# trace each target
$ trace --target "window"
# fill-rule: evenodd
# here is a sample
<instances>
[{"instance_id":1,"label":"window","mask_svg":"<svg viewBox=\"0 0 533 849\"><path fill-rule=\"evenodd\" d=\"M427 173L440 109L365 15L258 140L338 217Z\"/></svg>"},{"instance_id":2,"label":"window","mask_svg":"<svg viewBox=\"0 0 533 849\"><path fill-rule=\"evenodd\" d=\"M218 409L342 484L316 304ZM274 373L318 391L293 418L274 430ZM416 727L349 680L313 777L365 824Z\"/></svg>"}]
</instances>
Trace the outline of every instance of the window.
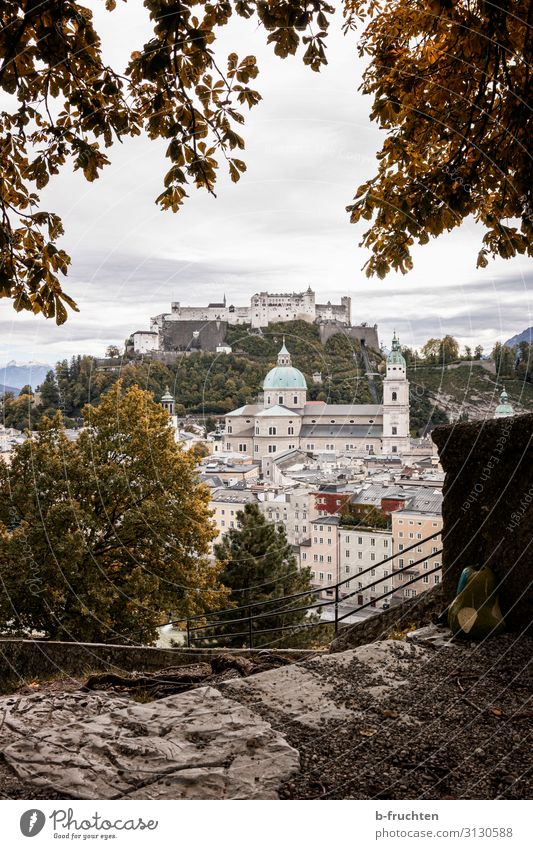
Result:
<instances>
[{"instance_id":1,"label":"window","mask_svg":"<svg viewBox=\"0 0 533 849\"><path fill-rule=\"evenodd\" d=\"M392 435L397 435L397 426L392 426Z\"/></svg>"},{"instance_id":2,"label":"window","mask_svg":"<svg viewBox=\"0 0 533 849\"><path fill-rule=\"evenodd\" d=\"M315 554L313 560L314 558L314 562L318 562L318 555Z\"/></svg>"},{"instance_id":3,"label":"window","mask_svg":"<svg viewBox=\"0 0 533 849\"><path fill-rule=\"evenodd\" d=\"M419 532L417 532L416 537L417 539L421 539L422 538L422 534Z\"/></svg>"},{"instance_id":4,"label":"window","mask_svg":"<svg viewBox=\"0 0 533 849\"><path fill-rule=\"evenodd\" d=\"M328 563L332 563L332 556L327 556L327 561Z\"/></svg>"},{"instance_id":5,"label":"window","mask_svg":"<svg viewBox=\"0 0 533 849\"><path fill-rule=\"evenodd\" d=\"M401 582L403 581L403 574L400 573L397 577L398 577L398 581Z\"/></svg>"},{"instance_id":6,"label":"window","mask_svg":"<svg viewBox=\"0 0 533 849\"><path fill-rule=\"evenodd\" d=\"M372 570L371 568L371 573L370 573L372 577L375 577L376 571L374 568Z\"/></svg>"},{"instance_id":7,"label":"window","mask_svg":"<svg viewBox=\"0 0 533 849\"><path fill-rule=\"evenodd\" d=\"M423 582L425 583L429 583L429 577L428 575L424 575L423 578Z\"/></svg>"},{"instance_id":8,"label":"window","mask_svg":"<svg viewBox=\"0 0 533 849\"><path fill-rule=\"evenodd\" d=\"M270 435L277 435L277 429L275 426L271 426L270 428L269 426L268 433Z\"/></svg>"},{"instance_id":9,"label":"window","mask_svg":"<svg viewBox=\"0 0 533 849\"><path fill-rule=\"evenodd\" d=\"M351 555L350 554L349 550L347 550L345 551L345 555L347 558Z\"/></svg>"},{"instance_id":10,"label":"window","mask_svg":"<svg viewBox=\"0 0 533 849\"><path fill-rule=\"evenodd\" d=\"M403 543L401 545L400 543L398 547L399 551L403 551L404 547Z\"/></svg>"},{"instance_id":11,"label":"window","mask_svg":"<svg viewBox=\"0 0 533 849\"><path fill-rule=\"evenodd\" d=\"M276 446L274 445L269 445L268 448L268 453L275 453L276 451Z\"/></svg>"},{"instance_id":12,"label":"window","mask_svg":"<svg viewBox=\"0 0 533 849\"><path fill-rule=\"evenodd\" d=\"M225 520L221 520L221 527L225 527Z\"/></svg>"},{"instance_id":13,"label":"window","mask_svg":"<svg viewBox=\"0 0 533 849\"><path fill-rule=\"evenodd\" d=\"M389 574L389 570L385 569L383 572L384 577L387 577Z\"/></svg>"},{"instance_id":14,"label":"window","mask_svg":"<svg viewBox=\"0 0 533 849\"><path fill-rule=\"evenodd\" d=\"M296 396L293 396L293 402L295 405L298 404L298 396L294 395Z\"/></svg>"},{"instance_id":15,"label":"window","mask_svg":"<svg viewBox=\"0 0 533 849\"><path fill-rule=\"evenodd\" d=\"M394 445L392 447L392 453L397 453L397 447L398 446Z\"/></svg>"},{"instance_id":16,"label":"window","mask_svg":"<svg viewBox=\"0 0 533 849\"><path fill-rule=\"evenodd\" d=\"M408 565L413 565L414 561L414 559L409 559L408 561Z\"/></svg>"},{"instance_id":17,"label":"window","mask_svg":"<svg viewBox=\"0 0 533 849\"><path fill-rule=\"evenodd\" d=\"M307 559L307 555L304 551L302 554L302 560L306 560Z\"/></svg>"},{"instance_id":18,"label":"window","mask_svg":"<svg viewBox=\"0 0 533 849\"><path fill-rule=\"evenodd\" d=\"M400 538L403 538L404 534L403 531L399 531L399 534L398 534Z\"/></svg>"},{"instance_id":19,"label":"window","mask_svg":"<svg viewBox=\"0 0 533 849\"><path fill-rule=\"evenodd\" d=\"M428 569L428 562L427 560L423 562L423 567L424 569Z\"/></svg>"},{"instance_id":20,"label":"window","mask_svg":"<svg viewBox=\"0 0 533 849\"><path fill-rule=\"evenodd\" d=\"M278 396L278 404L283 405L283 396L279 395L281 396Z\"/></svg>"},{"instance_id":21,"label":"window","mask_svg":"<svg viewBox=\"0 0 533 849\"><path fill-rule=\"evenodd\" d=\"M393 391L395 392L392 392L392 401L396 401L397 399L397 392Z\"/></svg>"},{"instance_id":22,"label":"window","mask_svg":"<svg viewBox=\"0 0 533 849\"><path fill-rule=\"evenodd\" d=\"M332 544L332 539L330 538L327 539L327 544L330 545Z\"/></svg>"},{"instance_id":23,"label":"window","mask_svg":"<svg viewBox=\"0 0 533 849\"><path fill-rule=\"evenodd\" d=\"M247 448L246 444L241 443L240 445L239 443L239 451L244 452L248 449Z\"/></svg>"},{"instance_id":24,"label":"window","mask_svg":"<svg viewBox=\"0 0 533 849\"><path fill-rule=\"evenodd\" d=\"M227 427L227 433L232 433L232 427L233 426L229 425Z\"/></svg>"},{"instance_id":25,"label":"window","mask_svg":"<svg viewBox=\"0 0 533 849\"><path fill-rule=\"evenodd\" d=\"M319 562L324 562L324 557L323 555L319 555Z\"/></svg>"},{"instance_id":26,"label":"window","mask_svg":"<svg viewBox=\"0 0 533 849\"><path fill-rule=\"evenodd\" d=\"M254 450L255 450L256 453L260 452L259 451L259 447L260 446L256 445Z\"/></svg>"},{"instance_id":27,"label":"window","mask_svg":"<svg viewBox=\"0 0 533 849\"><path fill-rule=\"evenodd\" d=\"M388 585L384 585L383 588L384 593L387 593L389 589Z\"/></svg>"},{"instance_id":28,"label":"window","mask_svg":"<svg viewBox=\"0 0 533 849\"><path fill-rule=\"evenodd\" d=\"M400 568L404 566L404 559L402 558L401 557L398 561L399 566Z\"/></svg>"},{"instance_id":29,"label":"window","mask_svg":"<svg viewBox=\"0 0 533 849\"><path fill-rule=\"evenodd\" d=\"M440 583L440 577L439 575L435 575L434 578L434 583L436 584Z\"/></svg>"},{"instance_id":30,"label":"window","mask_svg":"<svg viewBox=\"0 0 533 849\"><path fill-rule=\"evenodd\" d=\"M322 546L323 544L323 539L321 536L319 539L319 542Z\"/></svg>"},{"instance_id":31,"label":"window","mask_svg":"<svg viewBox=\"0 0 533 849\"><path fill-rule=\"evenodd\" d=\"M359 536L358 539L358 544L361 545L362 545L363 541L363 538Z\"/></svg>"},{"instance_id":32,"label":"window","mask_svg":"<svg viewBox=\"0 0 533 849\"><path fill-rule=\"evenodd\" d=\"M317 537L314 537L313 540L314 544L318 543L317 542Z\"/></svg>"},{"instance_id":33,"label":"window","mask_svg":"<svg viewBox=\"0 0 533 849\"><path fill-rule=\"evenodd\" d=\"M432 553L434 554L438 552L438 548L437 546L433 546L432 549Z\"/></svg>"},{"instance_id":34,"label":"window","mask_svg":"<svg viewBox=\"0 0 533 849\"><path fill-rule=\"evenodd\" d=\"M350 574L350 567L348 563L345 567L345 573Z\"/></svg>"},{"instance_id":35,"label":"window","mask_svg":"<svg viewBox=\"0 0 533 849\"><path fill-rule=\"evenodd\" d=\"M423 552L422 551L422 546L417 546L416 551L419 553Z\"/></svg>"},{"instance_id":36,"label":"window","mask_svg":"<svg viewBox=\"0 0 533 849\"><path fill-rule=\"evenodd\" d=\"M319 572L319 580L322 581L324 580L324 574L323 572Z\"/></svg>"},{"instance_id":37,"label":"window","mask_svg":"<svg viewBox=\"0 0 533 849\"><path fill-rule=\"evenodd\" d=\"M370 543L371 547L375 547L375 538L371 538L370 541Z\"/></svg>"},{"instance_id":38,"label":"window","mask_svg":"<svg viewBox=\"0 0 533 849\"><path fill-rule=\"evenodd\" d=\"M231 449L231 443L227 442L226 444L226 448L229 452Z\"/></svg>"},{"instance_id":39,"label":"window","mask_svg":"<svg viewBox=\"0 0 533 849\"><path fill-rule=\"evenodd\" d=\"M360 561L363 557L363 554L360 550L358 553L358 558Z\"/></svg>"},{"instance_id":40,"label":"window","mask_svg":"<svg viewBox=\"0 0 533 849\"><path fill-rule=\"evenodd\" d=\"M388 548L389 546L389 540L387 539L383 539L383 546L384 548Z\"/></svg>"},{"instance_id":41,"label":"window","mask_svg":"<svg viewBox=\"0 0 533 849\"><path fill-rule=\"evenodd\" d=\"M414 538L414 532L409 532L409 538L412 539Z\"/></svg>"},{"instance_id":42,"label":"window","mask_svg":"<svg viewBox=\"0 0 533 849\"><path fill-rule=\"evenodd\" d=\"M323 532L323 525L319 525L319 531L322 532ZM322 543L322 540L321 541Z\"/></svg>"},{"instance_id":43,"label":"window","mask_svg":"<svg viewBox=\"0 0 533 849\"><path fill-rule=\"evenodd\" d=\"M270 405L271 403L271 398L269 395L267 398L267 405Z\"/></svg>"},{"instance_id":44,"label":"window","mask_svg":"<svg viewBox=\"0 0 533 849\"><path fill-rule=\"evenodd\" d=\"M327 579L330 583L332 580L332 573L327 573Z\"/></svg>"},{"instance_id":45,"label":"window","mask_svg":"<svg viewBox=\"0 0 533 849\"><path fill-rule=\"evenodd\" d=\"M288 429L288 435L294 435L294 428L293 426L289 426Z\"/></svg>"},{"instance_id":46,"label":"window","mask_svg":"<svg viewBox=\"0 0 533 849\"><path fill-rule=\"evenodd\" d=\"M375 553L371 553L370 555L370 559L371 561L375 561Z\"/></svg>"},{"instance_id":47,"label":"window","mask_svg":"<svg viewBox=\"0 0 533 849\"><path fill-rule=\"evenodd\" d=\"M306 447L307 447L307 450L314 450L314 446L315 447L313 443L308 443Z\"/></svg>"}]
</instances>

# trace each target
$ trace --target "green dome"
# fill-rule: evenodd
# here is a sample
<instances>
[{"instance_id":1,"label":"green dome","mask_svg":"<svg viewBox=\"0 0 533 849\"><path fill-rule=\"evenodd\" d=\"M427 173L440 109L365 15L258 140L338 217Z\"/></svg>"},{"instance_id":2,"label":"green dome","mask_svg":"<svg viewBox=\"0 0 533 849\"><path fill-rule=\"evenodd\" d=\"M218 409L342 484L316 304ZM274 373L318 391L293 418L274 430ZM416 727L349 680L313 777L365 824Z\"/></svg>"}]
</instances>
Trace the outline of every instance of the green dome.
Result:
<instances>
[{"instance_id":1,"label":"green dome","mask_svg":"<svg viewBox=\"0 0 533 849\"><path fill-rule=\"evenodd\" d=\"M286 389L298 389L307 390L306 380L301 371L291 366L276 366L269 371L263 383L263 390Z\"/></svg>"},{"instance_id":2,"label":"green dome","mask_svg":"<svg viewBox=\"0 0 533 849\"><path fill-rule=\"evenodd\" d=\"M302 372L292 366L290 354L285 345L285 339L283 339L283 344L278 354L277 365L269 371L263 383L263 390L294 389L307 390L306 380Z\"/></svg>"},{"instance_id":3,"label":"green dome","mask_svg":"<svg viewBox=\"0 0 533 849\"><path fill-rule=\"evenodd\" d=\"M406 368L406 362L401 352L399 340L394 332L392 343L392 347L391 351L387 357L387 364L400 365Z\"/></svg>"},{"instance_id":4,"label":"green dome","mask_svg":"<svg viewBox=\"0 0 533 849\"><path fill-rule=\"evenodd\" d=\"M508 399L508 395L504 388L500 395L500 404L496 407L495 414L495 418L514 416L514 411L513 407L509 404Z\"/></svg>"}]
</instances>

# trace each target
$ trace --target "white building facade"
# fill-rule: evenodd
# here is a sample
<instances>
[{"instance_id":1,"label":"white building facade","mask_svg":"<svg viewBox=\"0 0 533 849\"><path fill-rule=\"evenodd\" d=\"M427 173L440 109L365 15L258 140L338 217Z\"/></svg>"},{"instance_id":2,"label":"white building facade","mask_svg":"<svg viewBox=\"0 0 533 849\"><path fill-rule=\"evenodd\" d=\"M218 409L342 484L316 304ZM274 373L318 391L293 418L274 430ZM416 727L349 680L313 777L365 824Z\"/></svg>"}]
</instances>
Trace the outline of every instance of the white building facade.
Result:
<instances>
[{"instance_id":1,"label":"white building facade","mask_svg":"<svg viewBox=\"0 0 533 849\"><path fill-rule=\"evenodd\" d=\"M410 447L409 420L409 385L407 380L405 360L401 354L399 340L394 336L392 350L387 359L383 404L339 405L307 401L307 382L302 372L292 366L290 354L284 343L278 355L277 366L270 370L263 383L263 403L246 405L227 414L225 424L226 434L224 449L250 455L256 460L274 457L296 448L311 453L331 452L335 453L354 452L363 454L388 455L407 453Z\"/></svg>"}]
</instances>

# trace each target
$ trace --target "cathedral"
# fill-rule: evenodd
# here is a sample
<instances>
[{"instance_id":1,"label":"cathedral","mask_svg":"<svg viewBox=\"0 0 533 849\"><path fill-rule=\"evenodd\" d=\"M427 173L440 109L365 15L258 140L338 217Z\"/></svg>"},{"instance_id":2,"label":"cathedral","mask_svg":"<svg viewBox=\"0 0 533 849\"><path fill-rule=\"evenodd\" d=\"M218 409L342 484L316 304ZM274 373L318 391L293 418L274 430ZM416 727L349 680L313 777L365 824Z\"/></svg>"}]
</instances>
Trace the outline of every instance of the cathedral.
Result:
<instances>
[{"instance_id":1,"label":"cathedral","mask_svg":"<svg viewBox=\"0 0 533 849\"><path fill-rule=\"evenodd\" d=\"M352 452L387 456L408 453L410 448L409 417L409 385L406 373L406 363L400 349L400 344L395 333L386 364L386 373L383 382L383 403L379 405L369 404L346 404L334 405L319 401L307 401L307 381L302 372L292 366L290 354L284 343L278 355L277 364L264 378L262 403L246 405L227 414L225 421L225 450L249 455L258 460L294 449L312 452Z\"/></svg>"}]
</instances>

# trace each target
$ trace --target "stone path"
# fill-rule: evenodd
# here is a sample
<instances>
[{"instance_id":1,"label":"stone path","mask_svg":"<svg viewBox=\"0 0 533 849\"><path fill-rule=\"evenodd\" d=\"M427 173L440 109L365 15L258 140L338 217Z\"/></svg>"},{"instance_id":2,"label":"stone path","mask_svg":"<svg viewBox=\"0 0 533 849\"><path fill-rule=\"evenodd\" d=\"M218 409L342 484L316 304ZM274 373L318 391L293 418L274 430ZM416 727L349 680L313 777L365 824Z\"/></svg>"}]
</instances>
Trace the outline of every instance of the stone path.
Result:
<instances>
[{"instance_id":1,"label":"stone path","mask_svg":"<svg viewBox=\"0 0 533 849\"><path fill-rule=\"evenodd\" d=\"M481 645L451 643L447 633L420 630L409 641L380 641L336 654L315 656L302 662L242 678L231 679L145 703L109 693L77 692L0 697L0 790L6 798L176 799L377 798L527 798L531 793L532 639L504 635Z\"/></svg>"},{"instance_id":2,"label":"stone path","mask_svg":"<svg viewBox=\"0 0 533 849\"><path fill-rule=\"evenodd\" d=\"M99 698L66 698L56 716L43 724L43 703L30 696L17 711L7 704L4 726L13 730L19 738L2 750L5 760L23 780L73 798L112 799L156 798L163 799L277 799L277 786L299 768L298 753L260 717L210 687L206 687L146 704L117 700L113 711L100 712ZM27 726L24 734L20 722L21 710Z\"/></svg>"}]
</instances>

